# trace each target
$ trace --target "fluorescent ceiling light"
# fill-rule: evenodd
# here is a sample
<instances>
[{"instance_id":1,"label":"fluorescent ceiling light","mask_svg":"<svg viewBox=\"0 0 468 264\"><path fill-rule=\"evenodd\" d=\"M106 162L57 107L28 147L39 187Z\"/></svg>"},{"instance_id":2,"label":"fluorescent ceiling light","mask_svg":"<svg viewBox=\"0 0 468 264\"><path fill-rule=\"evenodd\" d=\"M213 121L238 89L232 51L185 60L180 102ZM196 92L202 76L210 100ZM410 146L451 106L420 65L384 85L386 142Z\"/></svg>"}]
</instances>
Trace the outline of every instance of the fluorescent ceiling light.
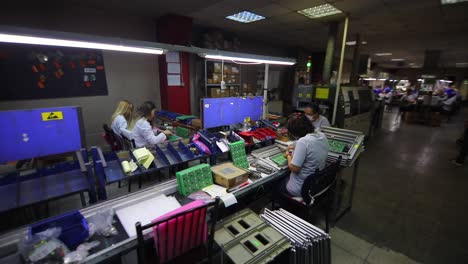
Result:
<instances>
[{"instance_id":1,"label":"fluorescent ceiling light","mask_svg":"<svg viewBox=\"0 0 468 264\"><path fill-rule=\"evenodd\" d=\"M456 67L468 67L468 62L458 62L460 63L456 63Z\"/></svg>"},{"instance_id":2,"label":"fluorescent ceiling light","mask_svg":"<svg viewBox=\"0 0 468 264\"><path fill-rule=\"evenodd\" d=\"M317 6L298 11L297 10L298 13L310 18L315 19L313 18L318 18L337 14L342 13L342 11L329 4L325 4L323 5Z\"/></svg>"},{"instance_id":3,"label":"fluorescent ceiling light","mask_svg":"<svg viewBox=\"0 0 468 264\"><path fill-rule=\"evenodd\" d=\"M453 81L449 80L442 80L444 79L438 81L448 83L453 83Z\"/></svg>"},{"instance_id":4,"label":"fluorescent ceiling light","mask_svg":"<svg viewBox=\"0 0 468 264\"><path fill-rule=\"evenodd\" d=\"M468 0L441 0L441 4L444 5L450 4L454 4L463 2L467 2Z\"/></svg>"},{"instance_id":5,"label":"fluorescent ceiling light","mask_svg":"<svg viewBox=\"0 0 468 264\"><path fill-rule=\"evenodd\" d=\"M356 45L356 41L350 41L346 42L346 45L351 46ZM362 45L366 45L368 43L366 41L362 41L361 43Z\"/></svg>"},{"instance_id":6,"label":"fluorescent ceiling light","mask_svg":"<svg viewBox=\"0 0 468 264\"><path fill-rule=\"evenodd\" d=\"M230 19L238 22L245 23L250 23L256 21L265 19L265 17L260 15L255 14L247 11L244 11L242 12L228 16L225 18Z\"/></svg>"},{"instance_id":7,"label":"fluorescent ceiling light","mask_svg":"<svg viewBox=\"0 0 468 264\"><path fill-rule=\"evenodd\" d=\"M152 54L158 55L163 54L164 50L157 48L146 48L131 46L109 44L90 42L59 39L39 37L26 36L10 34L0 34L0 42L41 45L66 47L83 48L95 49L108 50L130 52Z\"/></svg>"},{"instance_id":8,"label":"fluorescent ceiling light","mask_svg":"<svg viewBox=\"0 0 468 264\"><path fill-rule=\"evenodd\" d=\"M390 56L393 54L391 53L377 53L374 55L379 56Z\"/></svg>"},{"instance_id":9,"label":"fluorescent ceiling light","mask_svg":"<svg viewBox=\"0 0 468 264\"><path fill-rule=\"evenodd\" d=\"M404 60L406 59L391 59L391 61L396 62L406 61Z\"/></svg>"},{"instance_id":10,"label":"fluorescent ceiling light","mask_svg":"<svg viewBox=\"0 0 468 264\"><path fill-rule=\"evenodd\" d=\"M201 54L201 56L207 59L224 60L232 61L236 62L255 63L275 64L278 65L294 65L295 63L296 62L290 61L269 60L265 59L246 58L244 57L235 57L229 56L219 55Z\"/></svg>"}]
</instances>

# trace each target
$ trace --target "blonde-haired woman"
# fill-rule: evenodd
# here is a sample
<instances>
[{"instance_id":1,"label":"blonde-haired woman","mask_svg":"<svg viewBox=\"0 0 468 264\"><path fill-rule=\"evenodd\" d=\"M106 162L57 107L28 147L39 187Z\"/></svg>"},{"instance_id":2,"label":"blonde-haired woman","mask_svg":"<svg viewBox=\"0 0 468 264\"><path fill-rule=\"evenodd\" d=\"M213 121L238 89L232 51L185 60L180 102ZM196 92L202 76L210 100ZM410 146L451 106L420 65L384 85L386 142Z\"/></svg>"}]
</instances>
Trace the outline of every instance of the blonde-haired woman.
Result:
<instances>
[{"instance_id":1,"label":"blonde-haired woman","mask_svg":"<svg viewBox=\"0 0 468 264\"><path fill-rule=\"evenodd\" d=\"M133 138L132 137L131 128L128 124L133 124L133 118L134 106L130 102L126 100L121 100L118 105L117 108L112 116L111 123L111 127L115 134L120 136L124 136L129 139Z\"/></svg>"}]
</instances>

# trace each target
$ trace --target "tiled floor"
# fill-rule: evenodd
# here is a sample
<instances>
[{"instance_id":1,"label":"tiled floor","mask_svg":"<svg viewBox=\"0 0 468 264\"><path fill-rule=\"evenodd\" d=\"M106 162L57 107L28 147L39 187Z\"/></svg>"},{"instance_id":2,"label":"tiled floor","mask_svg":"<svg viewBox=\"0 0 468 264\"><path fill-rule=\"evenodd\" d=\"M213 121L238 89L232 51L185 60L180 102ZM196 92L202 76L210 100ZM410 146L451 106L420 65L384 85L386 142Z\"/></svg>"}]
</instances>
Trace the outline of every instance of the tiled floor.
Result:
<instances>
[{"instance_id":1,"label":"tiled floor","mask_svg":"<svg viewBox=\"0 0 468 264\"><path fill-rule=\"evenodd\" d=\"M333 228L330 232L332 239L332 263L335 264L418 264L418 263L404 255L385 248L381 248L357 237L339 228Z\"/></svg>"},{"instance_id":2,"label":"tiled floor","mask_svg":"<svg viewBox=\"0 0 468 264\"><path fill-rule=\"evenodd\" d=\"M361 160L352 212L344 216L338 224L340 228L375 244L379 247L386 247L402 253L417 261L428 264L445 263L468 263L468 230L464 227L468 220L468 199L466 199L466 191L468 184L468 166L456 167L447 161L457 155L457 148L455 141L463 131L462 113L449 123L443 123L441 127L430 127L399 122L396 113L386 113L383 128L369 142ZM375 259L372 253L368 258L369 263Z\"/></svg>"}]
</instances>

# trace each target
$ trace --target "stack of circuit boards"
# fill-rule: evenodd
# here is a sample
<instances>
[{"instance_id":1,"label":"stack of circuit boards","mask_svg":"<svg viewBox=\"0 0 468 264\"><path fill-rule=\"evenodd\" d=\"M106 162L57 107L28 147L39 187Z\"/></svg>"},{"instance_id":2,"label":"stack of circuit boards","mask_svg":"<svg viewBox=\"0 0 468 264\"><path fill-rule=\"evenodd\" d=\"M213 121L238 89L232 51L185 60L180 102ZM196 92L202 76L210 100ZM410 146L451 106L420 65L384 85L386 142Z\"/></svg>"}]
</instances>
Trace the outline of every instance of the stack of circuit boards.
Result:
<instances>
[{"instance_id":1,"label":"stack of circuit boards","mask_svg":"<svg viewBox=\"0 0 468 264\"><path fill-rule=\"evenodd\" d=\"M178 186L179 193L185 196L187 196L196 191L198 191L208 186L213 184L212 172L210 166L207 164L198 164L200 165L193 166L187 169L177 172L176 175Z\"/></svg>"},{"instance_id":2,"label":"stack of circuit boards","mask_svg":"<svg viewBox=\"0 0 468 264\"><path fill-rule=\"evenodd\" d=\"M283 235L288 238L293 248L291 250L290 263L303 264L331 264L331 239L329 235L322 230L283 209L273 211L265 209L264 213L260 215L266 222Z\"/></svg>"},{"instance_id":3,"label":"stack of circuit boards","mask_svg":"<svg viewBox=\"0 0 468 264\"><path fill-rule=\"evenodd\" d=\"M245 149L245 145L244 141L236 141L238 142L230 143L229 145L233 164L238 167L245 169L249 169L249 166Z\"/></svg>"},{"instance_id":4,"label":"stack of circuit boards","mask_svg":"<svg viewBox=\"0 0 468 264\"><path fill-rule=\"evenodd\" d=\"M287 160L284 155L285 154L281 153L271 157L270 159L276 164L280 167L287 165Z\"/></svg>"}]
</instances>

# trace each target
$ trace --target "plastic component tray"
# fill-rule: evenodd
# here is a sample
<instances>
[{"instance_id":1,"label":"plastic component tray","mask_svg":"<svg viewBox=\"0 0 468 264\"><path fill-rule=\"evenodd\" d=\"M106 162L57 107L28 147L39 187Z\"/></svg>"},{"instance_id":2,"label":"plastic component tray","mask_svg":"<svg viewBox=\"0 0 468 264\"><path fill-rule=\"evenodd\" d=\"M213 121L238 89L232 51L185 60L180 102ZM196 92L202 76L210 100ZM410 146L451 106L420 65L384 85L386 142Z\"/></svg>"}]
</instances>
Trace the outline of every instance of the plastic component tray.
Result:
<instances>
[{"instance_id":1,"label":"plastic component tray","mask_svg":"<svg viewBox=\"0 0 468 264\"><path fill-rule=\"evenodd\" d=\"M264 224L255 228L246 235L234 240L230 243L224 245L224 251L233 263L240 264L268 263L270 262L282 253L291 247L288 239L269 225Z\"/></svg>"},{"instance_id":2,"label":"plastic component tray","mask_svg":"<svg viewBox=\"0 0 468 264\"><path fill-rule=\"evenodd\" d=\"M70 250L74 250L77 246L85 241L89 236L89 232L88 225L86 220L79 211L76 210L71 212L58 216L41 221L34 224L30 226L29 230L30 236L35 234L46 230L50 228L59 227L61 228L61 234L59 238Z\"/></svg>"},{"instance_id":3,"label":"plastic component tray","mask_svg":"<svg viewBox=\"0 0 468 264\"><path fill-rule=\"evenodd\" d=\"M179 193L185 196L187 196L192 193L200 190L208 186L213 184L212 172L210 166L207 164L201 164L194 166L184 170L177 172L176 175L178 186Z\"/></svg>"},{"instance_id":4,"label":"plastic component tray","mask_svg":"<svg viewBox=\"0 0 468 264\"><path fill-rule=\"evenodd\" d=\"M176 135L185 139L185 138L189 138L190 134L190 130L186 128L178 126L176 129Z\"/></svg>"},{"instance_id":5,"label":"plastic component tray","mask_svg":"<svg viewBox=\"0 0 468 264\"><path fill-rule=\"evenodd\" d=\"M266 224L258 215L254 213L251 209L247 208L226 218L223 219L222 222L218 222L215 231L214 239L218 245L222 246L227 244L234 240L247 234L259 226Z\"/></svg>"},{"instance_id":6,"label":"plastic component tray","mask_svg":"<svg viewBox=\"0 0 468 264\"><path fill-rule=\"evenodd\" d=\"M245 145L244 141L236 141L238 142L231 143L229 144L231 153L232 160L235 166L245 169L249 169L249 165L248 163L245 149Z\"/></svg>"}]
</instances>

